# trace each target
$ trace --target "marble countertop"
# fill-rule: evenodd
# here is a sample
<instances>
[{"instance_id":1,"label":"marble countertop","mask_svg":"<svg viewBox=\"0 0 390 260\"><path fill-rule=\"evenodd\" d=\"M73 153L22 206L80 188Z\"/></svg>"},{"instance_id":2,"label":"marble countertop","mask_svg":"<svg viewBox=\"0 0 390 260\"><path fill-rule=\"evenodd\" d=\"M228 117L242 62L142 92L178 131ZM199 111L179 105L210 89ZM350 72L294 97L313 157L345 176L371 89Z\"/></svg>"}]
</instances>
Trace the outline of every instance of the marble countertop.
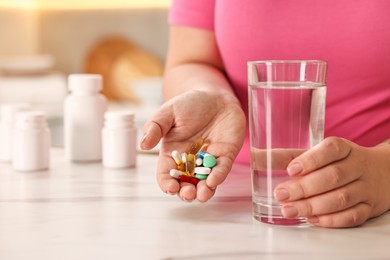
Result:
<instances>
[{"instance_id":1,"label":"marble countertop","mask_svg":"<svg viewBox=\"0 0 390 260\"><path fill-rule=\"evenodd\" d=\"M156 259L175 260L210 259L214 260L225 259L317 259L390 259L390 212L368 222L361 227L348 229L329 229L310 227L303 228L274 226L260 223L252 218L251 207L249 168L243 165L235 165L226 182L218 188L216 196L204 205L198 202L186 203L173 196L166 195L159 188L155 179L156 155L146 154L138 154L137 168L124 170L105 169L99 163L91 164L74 164L65 161L62 149L52 149L50 170L41 172L15 172L9 164L0 163L0 260L17 259L41 260L50 259L84 259Z\"/></svg>"}]
</instances>

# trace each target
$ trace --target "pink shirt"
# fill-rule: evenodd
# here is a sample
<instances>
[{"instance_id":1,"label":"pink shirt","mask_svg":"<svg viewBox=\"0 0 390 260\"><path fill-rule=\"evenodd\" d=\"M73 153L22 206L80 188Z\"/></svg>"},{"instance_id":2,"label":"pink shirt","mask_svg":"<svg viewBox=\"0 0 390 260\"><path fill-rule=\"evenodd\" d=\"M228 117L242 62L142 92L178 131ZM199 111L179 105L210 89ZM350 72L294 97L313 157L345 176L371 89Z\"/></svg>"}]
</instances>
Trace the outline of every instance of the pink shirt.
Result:
<instances>
[{"instance_id":1,"label":"pink shirt","mask_svg":"<svg viewBox=\"0 0 390 260\"><path fill-rule=\"evenodd\" d=\"M329 0L320 1L306 0L291 1L286 0L173 0L170 16L170 24L188 26L214 31L227 74L234 87L244 109L247 114L247 60L297 59L319 59L328 61L327 98L325 136L337 136L346 138L364 146L372 146L390 138L390 0L361 0L351 1ZM248 134L237 162L250 162Z\"/></svg>"}]
</instances>

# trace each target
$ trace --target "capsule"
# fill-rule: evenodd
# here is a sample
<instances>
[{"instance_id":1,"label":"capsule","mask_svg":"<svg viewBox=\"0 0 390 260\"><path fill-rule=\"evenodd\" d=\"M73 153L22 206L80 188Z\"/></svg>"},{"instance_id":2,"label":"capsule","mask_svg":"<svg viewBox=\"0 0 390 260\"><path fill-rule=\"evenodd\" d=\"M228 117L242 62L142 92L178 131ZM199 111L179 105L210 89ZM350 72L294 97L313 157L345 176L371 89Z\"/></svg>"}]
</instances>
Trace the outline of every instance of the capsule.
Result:
<instances>
[{"instance_id":1,"label":"capsule","mask_svg":"<svg viewBox=\"0 0 390 260\"><path fill-rule=\"evenodd\" d=\"M171 156L172 154L172 157L174 160L176 164L176 165L180 165L182 163L182 159L180 154L177 150L173 150L175 151L172 151Z\"/></svg>"},{"instance_id":2,"label":"capsule","mask_svg":"<svg viewBox=\"0 0 390 260\"><path fill-rule=\"evenodd\" d=\"M183 172L186 172L186 164L182 162L180 165L177 165L176 169Z\"/></svg>"},{"instance_id":3,"label":"capsule","mask_svg":"<svg viewBox=\"0 0 390 260\"><path fill-rule=\"evenodd\" d=\"M209 145L209 143L205 141L202 146L201 145L200 151L206 151Z\"/></svg>"},{"instance_id":4,"label":"capsule","mask_svg":"<svg viewBox=\"0 0 390 260\"><path fill-rule=\"evenodd\" d=\"M187 154L191 154L196 155L199 151L203 145L204 143L204 139L202 137L198 137L187 149L186 152Z\"/></svg>"},{"instance_id":5,"label":"capsule","mask_svg":"<svg viewBox=\"0 0 390 260\"><path fill-rule=\"evenodd\" d=\"M214 156L206 152L205 152L202 148L197 154L198 157L203 159L204 157L209 156Z\"/></svg>"},{"instance_id":6,"label":"capsule","mask_svg":"<svg viewBox=\"0 0 390 260\"><path fill-rule=\"evenodd\" d=\"M194 177L184 175L180 175L179 177L179 181L181 182L185 182L190 183L194 185L197 185L200 180Z\"/></svg>"},{"instance_id":7,"label":"capsule","mask_svg":"<svg viewBox=\"0 0 390 260\"><path fill-rule=\"evenodd\" d=\"M204 157L205 156L209 153L204 152L206 151L200 150L200 151L199 150L197 154L198 158L199 158L203 159Z\"/></svg>"},{"instance_id":8,"label":"capsule","mask_svg":"<svg viewBox=\"0 0 390 260\"><path fill-rule=\"evenodd\" d=\"M184 174L185 173L181 171L176 169L171 169L170 171L170 175L175 178L178 179L179 179L180 176Z\"/></svg>"},{"instance_id":9,"label":"capsule","mask_svg":"<svg viewBox=\"0 0 390 260\"><path fill-rule=\"evenodd\" d=\"M194 154L189 153L188 155L187 153L186 164L186 171L189 176L194 176L194 173L196 165L196 158Z\"/></svg>"},{"instance_id":10,"label":"capsule","mask_svg":"<svg viewBox=\"0 0 390 260\"><path fill-rule=\"evenodd\" d=\"M186 153L182 153L181 156L181 161L184 163L186 163L187 154Z\"/></svg>"}]
</instances>

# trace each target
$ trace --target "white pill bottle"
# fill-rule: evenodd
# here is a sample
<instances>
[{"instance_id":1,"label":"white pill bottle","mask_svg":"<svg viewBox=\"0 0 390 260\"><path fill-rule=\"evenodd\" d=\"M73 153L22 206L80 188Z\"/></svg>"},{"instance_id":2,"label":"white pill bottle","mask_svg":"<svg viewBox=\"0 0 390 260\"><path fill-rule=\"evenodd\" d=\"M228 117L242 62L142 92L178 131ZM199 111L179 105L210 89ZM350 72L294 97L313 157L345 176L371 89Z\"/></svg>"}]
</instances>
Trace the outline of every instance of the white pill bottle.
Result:
<instances>
[{"instance_id":1,"label":"white pill bottle","mask_svg":"<svg viewBox=\"0 0 390 260\"><path fill-rule=\"evenodd\" d=\"M0 112L0 161L10 162L12 161L13 151L13 135L15 122L16 118L16 114L20 112L25 111L29 108L29 104L25 103L16 103L12 104L5 104L1 105Z\"/></svg>"},{"instance_id":2,"label":"white pill bottle","mask_svg":"<svg viewBox=\"0 0 390 260\"><path fill-rule=\"evenodd\" d=\"M103 89L102 76L98 74L70 74L68 78L68 86L70 93L66 98L64 104L64 144L65 156L69 161L78 162L89 162L100 161L102 157L102 139L101 135L104 122L104 114L106 110L106 98L99 92Z\"/></svg>"},{"instance_id":3,"label":"white pill bottle","mask_svg":"<svg viewBox=\"0 0 390 260\"><path fill-rule=\"evenodd\" d=\"M36 171L49 169L51 139L50 130L47 125L45 112L41 111L30 111L28 112L22 112L17 115L13 135L13 151L12 164L14 169L20 171Z\"/></svg>"},{"instance_id":4,"label":"white pill bottle","mask_svg":"<svg viewBox=\"0 0 390 260\"><path fill-rule=\"evenodd\" d=\"M137 144L137 130L134 124L134 113L130 111L114 111L105 113L105 125L103 131L103 166L110 168L127 168L136 166Z\"/></svg>"}]
</instances>

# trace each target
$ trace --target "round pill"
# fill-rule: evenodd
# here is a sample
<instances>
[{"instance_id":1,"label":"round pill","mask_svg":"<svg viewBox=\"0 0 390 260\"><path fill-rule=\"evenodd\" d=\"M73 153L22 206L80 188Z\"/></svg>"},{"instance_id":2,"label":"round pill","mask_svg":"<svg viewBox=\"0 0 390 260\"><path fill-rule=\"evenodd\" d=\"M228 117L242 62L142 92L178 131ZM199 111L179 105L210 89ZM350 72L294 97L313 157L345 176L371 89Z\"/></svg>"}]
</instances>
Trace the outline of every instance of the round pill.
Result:
<instances>
[{"instance_id":1,"label":"round pill","mask_svg":"<svg viewBox=\"0 0 390 260\"><path fill-rule=\"evenodd\" d=\"M208 176L209 175L201 174L196 174L195 177L200 180L206 180Z\"/></svg>"},{"instance_id":2,"label":"round pill","mask_svg":"<svg viewBox=\"0 0 390 260\"><path fill-rule=\"evenodd\" d=\"M211 170L211 168L205 167L196 167L194 170L195 173L198 174L206 175L210 174Z\"/></svg>"},{"instance_id":3,"label":"round pill","mask_svg":"<svg viewBox=\"0 0 390 260\"><path fill-rule=\"evenodd\" d=\"M196 160L196 164L197 166L201 166L203 164L203 160L201 158L197 158Z\"/></svg>"},{"instance_id":4,"label":"round pill","mask_svg":"<svg viewBox=\"0 0 390 260\"><path fill-rule=\"evenodd\" d=\"M216 158L215 157L211 155L208 155L204 157L203 160L203 165L206 167L211 168L215 166L217 161L216 162Z\"/></svg>"}]
</instances>

